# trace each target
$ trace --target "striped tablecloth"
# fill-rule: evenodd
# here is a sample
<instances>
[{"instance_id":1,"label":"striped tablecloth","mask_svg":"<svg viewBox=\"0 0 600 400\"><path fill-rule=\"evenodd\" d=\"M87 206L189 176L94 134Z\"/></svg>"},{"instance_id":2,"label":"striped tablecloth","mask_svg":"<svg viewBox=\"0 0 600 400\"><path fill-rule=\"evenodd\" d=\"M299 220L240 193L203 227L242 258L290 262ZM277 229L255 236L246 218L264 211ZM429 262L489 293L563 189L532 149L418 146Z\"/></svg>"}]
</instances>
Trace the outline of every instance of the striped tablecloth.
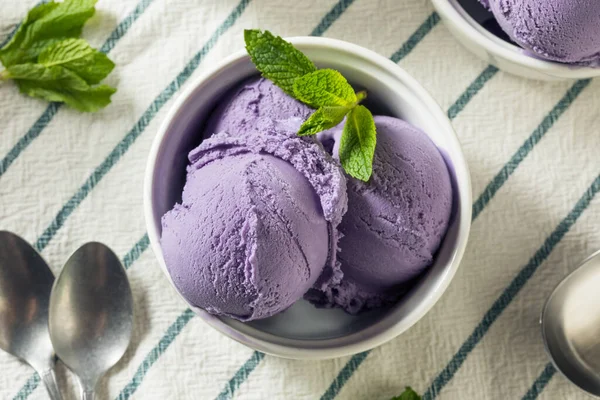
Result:
<instances>
[{"instance_id":1,"label":"striped tablecloth","mask_svg":"<svg viewBox=\"0 0 600 400\"><path fill-rule=\"evenodd\" d=\"M473 57L452 38L427 0L224 0L220 1L144 0L100 0L97 14L83 32L88 41L108 53L117 65L107 82L119 87L111 105L98 114L84 114L21 96L12 84L0 85L0 228L15 231L33 243L57 272L70 253L87 240L107 242L122 258L131 280L137 305L133 342L124 358L101 383L101 399L376 399L387 400L409 384L428 399L572 399L587 398L553 370L544 352L538 328L539 310L555 284L586 256L600 247L600 203L595 196L600 189L600 81L541 83L510 76ZM251 27L268 29L283 36L319 35L352 41L389 57L420 81L447 111L457 131L472 172L474 205L472 234L464 261L452 285L434 309L408 332L372 352L329 361L289 361L259 354L215 332L184 306L163 277L148 245L142 210L142 184L146 157L156 130L180 90L207 67L243 46L242 29ZM48 397L31 368L0 352L0 398L43 399ZM5 37L36 0L0 0L0 31ZM61 379L74 399L73 380L61 369Z\"/></svg>"}]
</instances>

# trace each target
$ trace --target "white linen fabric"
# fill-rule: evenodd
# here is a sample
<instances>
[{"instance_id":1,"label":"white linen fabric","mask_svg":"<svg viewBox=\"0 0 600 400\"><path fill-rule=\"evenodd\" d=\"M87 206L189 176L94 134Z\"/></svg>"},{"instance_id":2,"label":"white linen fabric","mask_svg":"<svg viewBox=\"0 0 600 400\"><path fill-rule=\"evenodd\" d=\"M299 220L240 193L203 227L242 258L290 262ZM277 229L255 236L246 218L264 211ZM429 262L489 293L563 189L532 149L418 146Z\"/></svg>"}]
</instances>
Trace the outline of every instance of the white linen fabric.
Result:
<instances>
[{"instance_id":1,"label":"white linen fabric","mask_svg":"<svg viewBox=\"0 0 600 400\"><path fill-rule=\"evenodd\" d=\"M546 83L526 80L500 72L471 55L450 35L427 0L224 0L220 1L162 0L101 0L83 35L95 46L108 52L117 65L107 82L118 87L111 105L96 114L86 114L22 96L11 82L0 83L0 228L16 232L36 245L55 273L74 250L86 241L101 241L112 247L128 268L136 304L133 342L122 361L98 385L101 399L389 399L410 385L427 399L588 399L550 366L543 348L538 323L542 303L560 279L600 246L599 219L600 149L600 81ZM190 312L168 284L148 246L142 209L142 186L146 158L156 130L179 92L206 68L242 47L244 28L266 28L282 36L321 35L356 43L391 58L423 84L451 117L472 172L475 216L469 245L459 272L441 301L418 324L394 340L366 354L320 362L285 360L257 353L219 334ZM30 367L0 351L0 399L47 399L47 393ZM0 41L5 38L36 0L0 0ZM75 382L61 365L59 373L66 400L77 398Z\"/></svg>"}]
</instances>

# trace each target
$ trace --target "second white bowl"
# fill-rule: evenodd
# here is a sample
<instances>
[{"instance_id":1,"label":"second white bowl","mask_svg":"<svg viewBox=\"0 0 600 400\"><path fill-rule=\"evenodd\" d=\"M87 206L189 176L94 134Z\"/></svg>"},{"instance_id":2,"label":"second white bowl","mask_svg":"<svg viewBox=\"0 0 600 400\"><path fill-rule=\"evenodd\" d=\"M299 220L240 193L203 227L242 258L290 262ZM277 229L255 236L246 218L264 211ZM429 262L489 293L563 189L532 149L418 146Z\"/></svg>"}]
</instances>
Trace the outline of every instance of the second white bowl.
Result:
<instances>
[{"instance_id":1,"label":"second white bowl","mask_svg":"<svg viewBox=\"0 0 600 400\"><path fill-rule=\"evenodd\" d=\"M533 79L551 81L585 79L600 76L600 68L579 67L540 59L533 57L517 46L503 40L489 32L470 16L456 0L432 0L433 5L449 30L465 47L482 60L493 65L506 72L523 77Z\"/></svg>"}]
</instances>

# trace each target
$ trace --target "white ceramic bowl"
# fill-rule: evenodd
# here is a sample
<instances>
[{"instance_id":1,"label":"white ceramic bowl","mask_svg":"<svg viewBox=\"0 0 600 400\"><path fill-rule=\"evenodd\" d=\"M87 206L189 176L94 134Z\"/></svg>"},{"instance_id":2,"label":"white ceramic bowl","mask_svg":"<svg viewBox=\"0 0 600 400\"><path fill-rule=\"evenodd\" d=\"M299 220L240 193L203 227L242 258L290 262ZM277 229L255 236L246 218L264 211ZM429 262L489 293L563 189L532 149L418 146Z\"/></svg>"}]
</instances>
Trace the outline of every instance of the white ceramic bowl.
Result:
<instances>
[{"instance_id":1,"label":"white ceramic bowl","mask_svg":"<svg viewBox=\"0 0 600 400\"><path fill-rule=\"evenodd\" d=\"M369 91L369 107L380 113L400 117L424 130L438 147L446 160L454 185L454 212L449 230L433 265L411 291L393 308L364 313L358 316L350 316L340 310L318 309L302 300L284 312L267 319L245 323L222 317L216 317L196 307L190 306L203 320L222 333L254 349L281 357L303 359L323 359L353 354L373 348L391 339L408 329L427 313L441 296L454 276L464 252L470 228L472 203L469 171L453 129L445 114L426 91L411 77L391 61L371 51L349 43L325 38L301 37L288 39L320 67L339 69L356 87L365 88ZM165 274L170 278L165 265L159 241L161 234L161 218L180 198L184 183L188 152L200 142L203 123L223 93L246 78L257 73L246 52L242 50L209 69L188 86L173 105L157 134L148 160L144 192L147 229L153 249Z\"/></svg>"},{"instance_id":2,"label":"white ceramic bowl","mask_svg":"<svg viewBox=\"0 0 600 400\"><path fill-rule=\"evenodd\" d=\"M600 76L600 68L582 67L542 60L531 56L521 48L503 40L488 31L472 18L456 0L432 0L434 7L452 34L469 50L482 60L495 66L504 71L526 78L549 81L583 79Z\"/></svg>"}]
</instances>

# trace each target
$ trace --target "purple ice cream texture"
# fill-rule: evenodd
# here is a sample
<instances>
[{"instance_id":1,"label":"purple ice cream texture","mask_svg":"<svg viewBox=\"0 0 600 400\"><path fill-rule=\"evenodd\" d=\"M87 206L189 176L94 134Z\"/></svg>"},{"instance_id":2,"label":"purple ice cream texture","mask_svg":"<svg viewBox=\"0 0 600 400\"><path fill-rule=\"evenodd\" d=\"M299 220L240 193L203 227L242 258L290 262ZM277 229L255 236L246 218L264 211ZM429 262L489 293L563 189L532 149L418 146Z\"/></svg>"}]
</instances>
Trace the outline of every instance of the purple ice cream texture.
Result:
<instances>
[{"instance_id":1,"label":"purple ice cream texture","mask_svg":"<svg viewBox=\"0 0 600 400\"><path fill-rule=\"evenodd\" d=\"M596 0L480 0L483 5L490 9L497 21L505 32L517 43L537 57L553 61L585 66L600 67L600 3Z\"/></svg>"},{"instance_id":2,"label":"purple ice cream texture","mask_svg":"<svg viewBox=\"0 0 600 400\"><path fill-rule=\"evenodd\" d=\"M336 162L330 158L314 140L282 135L254 135L233 137L227 133L220 133L205 141L189 155L190 165L181 203L163 216L163 233L161 241L166 264L175 285L187 301L212 313L247 321L271 316L289 307L313 286L322 288L339 281L341 274L330 253L335 252L336 228L346 210L346 182Z\"/></svg>"},{"instance_id":3,"label":"purple ice cream texture","mask_svg":"<svg viewBox=\"0 0 600 400\"><path fill-rule=\"evenodd\" d=\"M433 157L431 164L444 177L437 189L441 190L441 215L449 214L451 195L447 170L437 150L424 133L396 118L375 116L379 142L376 152L373 178L369 184L345 178L336 162L323 156L323 148L311 139L296 137L296 130L313 110L288 96L271 82L260 78L251 78L227 94L210 118L205 136L213 136L190 153L190 165L183 201L163 218L163 246L182 249L171 253L175 259L167 262L175 284L187 300L212 312L246 321L270 316L287 308L309 289L306 298L320 305L341 307L351 313L388 304L399 298L398 287L419 275L429 265L448 224L443 217L429 244L418 228L403 226L405 237L393 232L394 218L403 218L401 204L384 195L398 183L393 173L406 167L398 164L404 158L410 160L413 155L407 153L417 148L411 142L424 144L424 152L415 161L428 167L423 158ZM186 221L207 221L213 218L211 225L236 244L232 249L202 249L221 258L215 264L231 266L217 273L205 272L202 264L213 265L192 245L192 253L185 249L197 230L202 229L201 222L193 229L171 225ZM287 251L290 245L300 250L295 259L307 259L303 268L281 273L270 260ZM279 224L272 222L270 232L261 229L260 222L269 221L264 210L279 210L289 235L269 236ZM334 154L337 154L343 123L319 138L335 140ZM232 191L230 201L214 201L202 193L221 192L226 189ZM316 194L320 211L309 201L298 205L294 198L306 197L307 193ZM292 223L293 213L314 216L300 223ZM224 209L207 211L188 203L204 204ZM281 183L267 189L264 180L268 177ZM218 221L228 221L228 213L235 229L229 229ZM211 175L230 182L226 185L211 181ZM343 217L350 197L352 213ZM327 223L325 233L322 221L315 217L320 212ZM247 210L243 216L225 210ZM237 254L235 262L228 258L227 253ZM272 194L269 201L257 192ZM406 249L410 246L423 246L417 251ZM289 201L279 202L282 193ZM291 258L280 263L295 264ZM256 254L269 254L259 260ZM262 189L242 191L246 187ZM205 196L191 202L193 196ZM192 242L196 246L199 242L196 237ZM411 219L410 211L405 217Z\"/></svg>"},{"instance_id":4,"label":"purple ice cream texture","mask_svg":"<svg viewBox=\"0 0 600 400\"><path fill-rule=\"evenodd\" d=\"M295 133L313 111L310 107L284 93L282 89L277 86L271 81L257 75L246 80L241 84L229 90L223 97L209 119L205 128L205 137L222 132L226 132L233 136L238 136L252 134L276 134L282 131Z\"/></svg>"},{"instance_id":5,"label":"purple ice cream texture","mask_svg":"<svg viewBox=\"0 0 600 400\"><path fill-rule=\"evenodd\" d=\"M320 294L312 290L313 301L326 306L339 306L352 313L393 303L397 300L410 283L429 267L443 239L450 220L452 204L452 187L449 173L443 158L435 145L423 131L399 119L383 116L375 116L378 140L373 165L373 175L367 183L348 177L348 210L339 227L341 234L338 257L344 275L339 285L333 285ZM322 140L333 138L335 142L333 150L334 157L339 151L339 140L342 128L338 126L319 135Z\"/></svg>"}]
</instances>

